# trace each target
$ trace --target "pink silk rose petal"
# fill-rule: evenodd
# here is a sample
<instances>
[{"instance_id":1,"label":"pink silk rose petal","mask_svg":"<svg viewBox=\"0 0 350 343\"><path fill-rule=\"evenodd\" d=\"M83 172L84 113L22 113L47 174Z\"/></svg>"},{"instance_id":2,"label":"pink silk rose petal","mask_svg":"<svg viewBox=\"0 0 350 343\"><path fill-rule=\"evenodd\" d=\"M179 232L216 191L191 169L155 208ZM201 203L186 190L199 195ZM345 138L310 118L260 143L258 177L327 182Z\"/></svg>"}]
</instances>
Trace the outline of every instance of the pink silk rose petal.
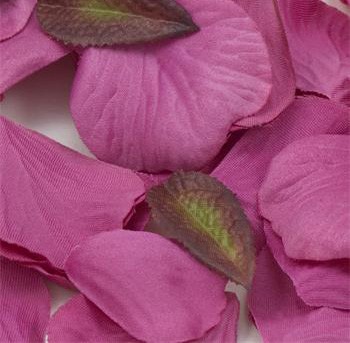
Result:
<instances>
[{"instance_id":1,"label":"pink silk rose petal","mask_svg":"<svg viewBox=\"0 0 350 343\"><path fill-rule=\"evenodd\" d=\"M270 223L265 222L264 227L268 244L276 260L282 269L292 280L296 291L300 298L307 304L311 306L324 306L341 309L350 309L350 287L349 283L350 267L349 259L340 259L328 261L293 260L286 255L281 239L272 229Z\"/></svg>"},{"instance_id":2,"label":"pink silk rose petal","mask_svg":"<svg viewBox=\"0 0 350 343\"><path fill-rule=\"evenodd\" d=\"M50 313L50 301L48 291L40 275L36 272L30 269L24 268L12 262L0 257L0 343L35 343L44 341L44 336Z\"/></svg>"},{"instance_id":3,"label":"pink silk rose petal","mask_svg":"<svg viewBox=\"0 0 350 343\"><path fill-rule=\"evenodd\" d=\"M295 93L295 77L287 41L279 13L277 4L275 0L235 0L248 14L256 23L266 43L272 68L272 89L268 100L264 106L253 116L241 119L233 127L233 131L240 127L249 127L263 124L271 121L277 117L294 99Z\"/></svg>"},{"instance_id":4,"label":"pink silk rose petal","mask_svg":"<svg viewBox=\"0 0 350 343\"><path fill-rule=\"evenodd\" d=\"M141 200L144 194L143 182L131 171L85 157L39 134L24 128L0 116L0 240L7 245L7 253L11 255L11 249L15 249L13 254L30 261L46 274L56 271L58 275L62 275L64 262L73 247L89 236L107 230L121 229L132 213L134 205Z\"/></svg>"},{"instance_id":5,"label":"pink silk rose petal","mask_svg":"<svg viewBox=\"0 0 350 343\"><path fill-rule=\"evenodd\" d=\"M278 265L274 260L270 251L265 247L260 253L257 262L257 267L251 291L250 292L248 305L254 318L257 327L265 343L345 343L350 341L350 313L347 311L338 310L325 307L318 308L306 306L301 299L297 296L292 283L288 276L282 272Z\"/></svg>"},{"instance_id":6,"label":"pink silk rose petal","mask_svg":"<svg viewBox=\"0 0 350 343\"><path fill-rule=\"evenodd\" d=\"M350 137L346 135L318 135L296 141L283 150L272 160L265 180L259 192L259 206L262 216L270 222L273 230L282 238L285 251L290 258L317 261L346 258L350 258Z\"/></svg>"},{"instance_id":7,"label":"pink silk rose petal","mask_svg":"<svg viewBox=\"0 0 350 343\"><path fill-rule=\"evenodd\" d=\"M36 0L6 0L0 2L0 41L8 39L15 35L23 29L27 23L36 4Z\"/></svg>"},{"instance_id":8,"label":"pink silk rose petal","mask_svg":"<svg viewBox=\"0 0 350 343\"><path fill-rule=\"evenodd\" d=\"M155 343L160 342L173 343L197 339L201 337L209 330L219 323L221 314L226 305L225 288L226 280L210 270L172 242L158 235L146 232L137 232L121 230L99 234L90 238L73 250L66 263L65 269L70 279L80 291L113 320L133 336L143 341Z\"/></svg>"},{"instance_id":9,"label":"pink silk rose petal","mask_svg":"<svg viewBox=\"0 0 350 343\"><path fill-rule=\"evenodd\" d=\"M15 84L36 71L52 63L61 58L70 52L68 48L56 42L45 34L40 28L34 12L26 26L20 33L9 39L0 43L0 64L1 68L0 87L0 94L3 93Z\"/></svg>"},{"instance_id":10,"label":"pink silk rose petal","mask_svg":"<svg viewBox=\"0 0 350 343\"><path fill-rule=\"evenodd\" d=\"M212 174L221 181L237 195L251 223L255 233L256 247L258 251L264 244L265 239L261 217L258 212L257 201L257 194L263 181L269 165L273 157L289 144L301 138L324 133L339 134L348 132L349 128L350 115L347 107L343 105L327 100L316 98L301 98L295 100L275 121L264 127L251 129L239 140Z\"/></svg>"},{"instance_id":11,"label":"pink silk rose petal","mask_svg":"<svg viewBox=\"0 0 350 343\"><path fill-rule=\"evenodd\" d=\"M71 99L71 108L76 125L83 140L89 148L99 159L141 171L156 172L167 170L191 170L200 169L216 155L225 142L232 124L242 118L251 116L262 108L269 97L271 86L271 68L266 45L255 24L245 12L231 0L206 1L178 0L188 10L201 29L198 33L179 39L171 40L158 44L113 49L107 48L102 49L90 48L83 52L74 82Z\"/></svg>"},{"instance_id":12,"label":"pink silk rose petal","mask_svg":"<svg viewBox=\"0 0 350 343\"><path fill-rule=\"evenodd\" d=\"M315 91L326 95L330 98L336 100L341 101L350 106L350 19L343 13L319 0L278 0L279 5L285 28L295 70L297 79L297 87L303 90L310 91Z\"/></svg>"}]
</instances>

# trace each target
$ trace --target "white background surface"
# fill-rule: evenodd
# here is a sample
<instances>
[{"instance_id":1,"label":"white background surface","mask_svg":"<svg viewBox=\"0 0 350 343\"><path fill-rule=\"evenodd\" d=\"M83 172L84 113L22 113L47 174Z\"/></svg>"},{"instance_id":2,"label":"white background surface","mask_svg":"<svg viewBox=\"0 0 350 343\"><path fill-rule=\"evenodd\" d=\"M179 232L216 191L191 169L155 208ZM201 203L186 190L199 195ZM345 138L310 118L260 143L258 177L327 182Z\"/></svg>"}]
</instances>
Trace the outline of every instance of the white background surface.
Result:
<instances>
[{"instance_id":1,"label":"white background surface","mask_svg":"<svg viewBox=\"0 0 350 343\"><path fill-rule=\"evenodd\" d=\"M70 88L74 75L74 59L69 56L44 69L23 81L18 84L5 94L5 98L0 105L0 114L5 116L29 128L37 131L71 148L91 157L93 157L80 139L74 126L69 110L69 96ZM238 343L260 343L261 339L258 334L254 326L248 319L248 313L246 305L246 292L240 287L230 287L236 292L240 300L241 308L238 335ZM52 298L52 312L69 299L74 293L52 283L48 282L49 287ZM336 0L327 0L326 3L336 3Z\"/></svg>"}]
</instances>

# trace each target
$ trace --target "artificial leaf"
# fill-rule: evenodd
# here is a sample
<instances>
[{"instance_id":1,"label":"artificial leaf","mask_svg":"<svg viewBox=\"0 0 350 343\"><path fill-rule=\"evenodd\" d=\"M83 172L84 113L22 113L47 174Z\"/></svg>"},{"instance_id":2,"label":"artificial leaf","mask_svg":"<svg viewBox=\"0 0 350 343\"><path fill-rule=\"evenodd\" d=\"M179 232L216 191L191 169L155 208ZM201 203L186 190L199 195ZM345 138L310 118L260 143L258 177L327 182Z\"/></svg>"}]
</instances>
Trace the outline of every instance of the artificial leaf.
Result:
<instances>
[{"instance_id":1,"label":"artificial leaf","mask_svg":"<svg viewBox=\"0 0 350 343\"><path fill-rule=\"evenodd\" d=\"M187 11L173 0L160 0L156 1L148 0L115 0L111 1L101 0L39 0L37 10L38 17L43 29L51 35L65 43L83 46L99 46L121 44L132 44L158 41L162 39L174 37L199 30L198 26L194 23Z\"/></svg>"},{"instance_id":2,"label":"artificial leaf","mask_svg":"<svg viewBox=\"0 0 350 343\"><path fill-rule=\"evenodd\" d=\"M178 241L184 245L192 254L211 267L224 274L233 280L245 286L249 285L253 274L254 266L254 251L251 233L250 225L238 201L232 192L216 179L205 174L197 172L177 172L167 182L150 190L147 195L147 201L151 208L151 219L145 229Z\"/></svg>"}]
</instances>

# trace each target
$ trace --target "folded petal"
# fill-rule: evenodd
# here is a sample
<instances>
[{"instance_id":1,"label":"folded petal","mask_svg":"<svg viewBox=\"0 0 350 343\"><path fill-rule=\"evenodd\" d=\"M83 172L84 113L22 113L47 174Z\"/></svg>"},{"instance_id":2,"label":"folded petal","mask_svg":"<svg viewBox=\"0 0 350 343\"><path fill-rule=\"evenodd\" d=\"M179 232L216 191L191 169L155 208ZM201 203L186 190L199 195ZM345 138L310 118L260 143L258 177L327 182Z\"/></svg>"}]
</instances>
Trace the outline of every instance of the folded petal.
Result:
<instances>
[{"instance_id":1,"label":"folded petal","mask_svg":"<svg viewBox=\"0 0 350 343\"><path fill-rule=\"evenodd\" d=\"M0 4L1 19L0 24L0 41L8 39L15 35L22 30L27 23L30 17L36 3L36 0L8 0L6 1L1 1Z\"/></svg>"},{"instance_id":2,"label":"folded petal","mask_svg":"<svg viewBox=\"0 0 350 343\"><path fill-rule=\"evenodd\" d=\"M1 66L0 89L0 94L4 92L16 83L40 69L50 64L64 56L70 52L68 48L56 42L43 33L40 28L34 13L25 27L22 31L10 39L0 42L0 58Z\"/></svg>"},{"instance_id":3,"label":"folded petal","mask_svg":"<svg viewBox=\"0 0 350 343\"><path fill-rule=\"evenodd\" d=\"M200 169L216 155L226 140L232 124L242 118L251 116L262 108L268 99L271 87L271 68L265 43L255 24L243 10L231 0L207 1L182 0L178 2L187 9L200 27L200 32L184 38L153 45L113 49L88 49L82 54L73 87L71 101L71 109L80 135L88 147L99 159L141 171L159 172L165 170L189 170Z\"/></svg>"},{"instance_id":4,"label":"folded petal","mask_svg":"<svg viewBox=\"0 0 350 343\"><path fill-rule=\"evenodd\" d=\"M292 283L288 276L282 272L278 265L274 260L269 250L265 248L259 254L257 268L249 298L249 306L258 329L265 343L289 343L293 342L304 343L344 343L350 341L350 333L349 329L350 319L350 315L348 311L343 311L325 307L317 308L307 306L303 302L296 294Z\"/></svg>"},{"instance_id":5,"label":"folded petal","mask_svg":"<svg viewBox=\"0 0 350 343\"><path fill-rule=\"evenodd\" d=\"M264 0L235 0L248 14L256 23L266 43L272 68L272 88L268 100L262 108L253 116L241 119L233 127L234 131L241 126L248 127L259 125L272 121L277 116L294 100L295 92L295 77L287 41L276 2L273 0L268 1Z\"/></svg>"},{"instance_id":6,"label":"folded petal","mask_svg":"<svg viewBox=\"0 0 350 343\"><path fill-rule=\"evenodd\" d=\"M285 252L281 238L272 230L270 222L264 222L264 228L268 244L276 260L284 272L289 276L293 283L297 294L305 303L311 306L325 306L333 308L346 309L350 309L350 289L349 284L350 264L348 259L340 259L328 261L319 261L295 260L288 257Z\"/></svg>"},{"instance_id":7,"label":"folded petal","mask_svg":"<svg viewBox=\"0 0 350 343\"><path fill-rule=\"evenodd\" d=\"M237 196L251 223L256 235L256 243L258 251L263 246L265 241L261 217L258 212L257 203L257 194L263 181L269 165L273 157L289 144L301 138L324 133L337 134L346 133L349 129L350 115L347 107L328 100L317 98L301 98L295 100L278 118L269 125L264 127L251 129L239 140L212 174L232 190Z\"/></svg>"},{"instance_id":8,"label":"folded petal","mask_svg":"<svg viewBox=\"0 0 350 343\"><path fill-rule=\"evenodd\" d=\"M204 333L219 323L221 314L225 307L226 301L224 290L226 281L220 276L211 271L175 244L158 235L146 232L135 232L123 230L98 234L88 239L74 250L67 260L65 268L70 279L81 292L131 335L143 341L155 343L160 342L173 343L201 338Z\"/></svg>"},{"instance_id":9,"label":"folded petal","mask_svg":"<svg viewBox=\"0 0 350 343\"><path fill-rule=\"evenodd\" d=\"M296 74L297 80L297 86L303 90L314 91L325 94L332 99L342 101L350 106L350 20L345 14L319 0L277 0L280 8Z\"/></svg>"},{"instance_id":10,"label":"folded petal","mask_svg":"<svg viewBox=\"0 0 350 343\"><path fill-rule=\"evenodd\" d=\"M0 116L0 241L7 243L8 255L13 250L14 254L33 261L36 266L46 274L51 273L47 269L56 270L58 274L62 275L64 262L72 248L88 236L107 230L121 229L131 214L134 205L143 197L144 189L143 182L131 171L90 159L75 152L41 135L26 129Z\"/></svg>"},{"instance_id":11,"label":"folded petal","mask_svg":"<svg viewBox=\"0 0 350 343\"><path fill-rule=\"evenodd\" d=\"M30 269L24 268L12 262L0 257L0 342L5 343L31 343L44 341L44 336L50 313L50 301L48 291L40 275L36 272Z\"/></svg>"},{"instance_id":12,"label":"folded petal","mask_svg":"<svg viewBox=\"0 0 350 343\"><path fill-rule=\"evenodd\" d=\"M350 137L346 135L318 135L296 141L280 152L273 160L270 166L265 180L259 192L259 203L260 211L264 218L271 222L272 228L282 239L286 254L292 259L304 259L317 261L335 259L350 258L350 152Z\"/></svg>"}]
</instances>

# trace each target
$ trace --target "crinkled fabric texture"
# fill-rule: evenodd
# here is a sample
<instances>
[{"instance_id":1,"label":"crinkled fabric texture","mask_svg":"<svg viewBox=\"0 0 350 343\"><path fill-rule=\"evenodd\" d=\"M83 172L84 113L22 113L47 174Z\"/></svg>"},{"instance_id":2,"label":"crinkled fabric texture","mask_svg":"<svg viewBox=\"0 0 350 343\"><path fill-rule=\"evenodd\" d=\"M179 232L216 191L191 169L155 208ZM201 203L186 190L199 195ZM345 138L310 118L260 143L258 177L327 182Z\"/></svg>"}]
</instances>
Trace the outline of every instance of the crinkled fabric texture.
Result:
<instances>
[{"instance_id":1,"label":"crinkled fabric texture","mask_svg":"<svg viewBox=\"0 0 350 343\"><path fill-rule=\"evenodd\" d=\"M350 309L350 287L349 283L350 267L349 259L339 259L327 261L294 260L288 257L285 252L281 239L272 229L270 223L264 222L264 228L268 244L276 260L282 269L292 280L297 294L305 303L311 306L325 306L333 308L346 309Z\"/></svg>"},{"instance_id":2,"label":"crinkled fabric texture","mask_svg":"<svg viewBox=\"0 0 350 343\"><path fill-rule=\"evenodd\" d=\"M121 229L132 213L133 206L144 197L144 183L131 171L85 157L39 134L24 128L0 116L0 239L3 243L0 251L8 257L28 263L32 260L32 266L48 274L62 275L64 262L72 248L88 236L107 230Z\"/></svg>"},{"instance_id":3,"label":"crinkled fabric texture","mask_svg":"<svg viewBox=\"0 0 350 343\"><path fill-rule=\"evenodd\" d=\"M24 268L12 262L0 257L0 343L36 343L44 341L44 336L50 313L50 301L48 291L40 275L36 272L30 269Z\"/></svg>"},{"instance_id":4,"label":"crinkled fabric texture","mask_svg":"<svg viewBox=\"0 0 350 343\"><path fill-rule=\"evenodd\" d=\"M294 100L295 92L295 77L287 41L283 27L275 0L265 1L267 0L235 0L248 14L256 23L264 39L267 46L272 69L272 88L268 100L262 108L253 116L241 119L233 127L233 131L241 126L248 127L259 125L269 122L275 118Z\"/></svg>"},{"instance_id":5,"label":"crinkled fabric texture","mask_svg":"<svg viewBox=\"0 0 350 343\"><path fill-rule=\"evenodd\" d=\"M292 283L288 276L282 272L278 265L274 260L270 251L266 247L260 252L257 262L257 268L249 298L249 307L254 318L257 327L265 343L289 343L293 342L304 343L344 343L350 341L350 315L348 311L344 311L323 307L317 308L308 306L297 296Z\"/></svg>"},{"instance_id":6,"label":"crinkled fabric texture","mask_svg":"<svg viewBox=\"0 0 350 343\"><path fill-rule=\"evenodd\" d=\"M239 140L212 174L229 187L238 197L252 225L254 231L257 250L261 249L265 241L262 222L257 205L257 195L265 176L272 158L276 155L285 147L294 141L302 138L324 133L335 134L347 133L349 129L350 114L346 106L327 100L316 98L298 98L275 120L271 124L261 128L254 128L250 130Z\"/></svg>"},{"instance_id":7,"label":"crinkled fabric texture","mask_svg":"<svg viewBox=\"0 0 350 343\"><path fill-rule=\"evenodd\" d=\"M36 3L36 0L6 0L0 2L0 41L8 39L15 35L23 29L27 23L30 17Z\"/></svg>"},{"instance_id":8,"label":"crinkled fabric texture","mask_svg":"<svg viewBox=\"0 0 350 343\"><path fill-rule=\"evenodd\" d=\"M346 258L350 258L350 137L346 135L320 135L299 140L293 143L283 150L273 159L265 180L259 192L259 206L261 214L271 223L272 228L282 239L286 254L291 258L317 261Z\"/></svg>"},{"instance_id":9,"label":"crinkled fabric texture","mask_svg":"<svg viewBox=\"0 0 350 343\"><path fill-rule=\"evenodd\" d=\"M307 91L315 91L326 95L330 98L335 100L342 101L350 107L350 18L338 10L318 0L278 0L279 5L285 28L295 70L297 79L297 87Z\"/></svg>"},{"instance_id":10,"label":"crinkled fabric texture","mask_svg":"<svg viewBox=\"0 0 350 343\"><path fill-rule=\"evenodd\" d=\"M221 314L226 306L226 299L224 291L226 283L225 279L211 271L175 244L158 235L146 232L135 232L123 230L119 230L112 232L99 234L90 238L73 250L66 263L65 269L70 279L81 292L131 335L143 341L155 343L160 342L172 343L197 339L203 336L205 332L209 330L219 323Z\"/></svg>"},{"instance_id":11,"label":"crinkled fabric texture","mask_svg":"<svg viewBox=\"0 0 350 343\"><path fill-rule=\"evenodd\" d=\"M130 335L117 324L108 317L91 302L81 294L76 296L58 310L58 312L51 318L48 330L48 339L50 343L103 343L107 342L116 343L142 343ZM237 333L237 325L239 313L239 303L234 293L227 293L228 303L223 313L222 313L220 322L212 329L205 333L204 336L189 343L222 343L235 342Z\"/></svg>"},{"instance_id":12,"label":"crinkled fabric texture","mask_svg":"<svg viewBox=\"0 0 350 343\"><path fill-rule=\"evenodd\" d=\"M74 82L71 99L71 108L76 125L83 140L89 148L99 159L137 170L153 172L168 170L193 170L200 169L216 155L226 140L232 124L243 118L251 116L262 108L268 99L271 88L271 68L266 45L255 24L245 12L231 0L203 1L182 0L178 2L188 10L201 28L200 32L183 38L152 45L114 49L102 49L90 48L83 52Z\"/></svg>"},{"instance_id":13,"label":"crinkled fabric texture","mask_svg":"<svg viewBox=\"0 0 350 343\"><path fill-rule=\"evenodd\" d=\"M69 49L49 38L40 28L34 12L27 24L22 31L13 37L0 43L0 63L1 67L0 88L0 94L3 93L15 84L36 71L48 65L61 58L70 52Z\"/></svg>"}]
</instances>

